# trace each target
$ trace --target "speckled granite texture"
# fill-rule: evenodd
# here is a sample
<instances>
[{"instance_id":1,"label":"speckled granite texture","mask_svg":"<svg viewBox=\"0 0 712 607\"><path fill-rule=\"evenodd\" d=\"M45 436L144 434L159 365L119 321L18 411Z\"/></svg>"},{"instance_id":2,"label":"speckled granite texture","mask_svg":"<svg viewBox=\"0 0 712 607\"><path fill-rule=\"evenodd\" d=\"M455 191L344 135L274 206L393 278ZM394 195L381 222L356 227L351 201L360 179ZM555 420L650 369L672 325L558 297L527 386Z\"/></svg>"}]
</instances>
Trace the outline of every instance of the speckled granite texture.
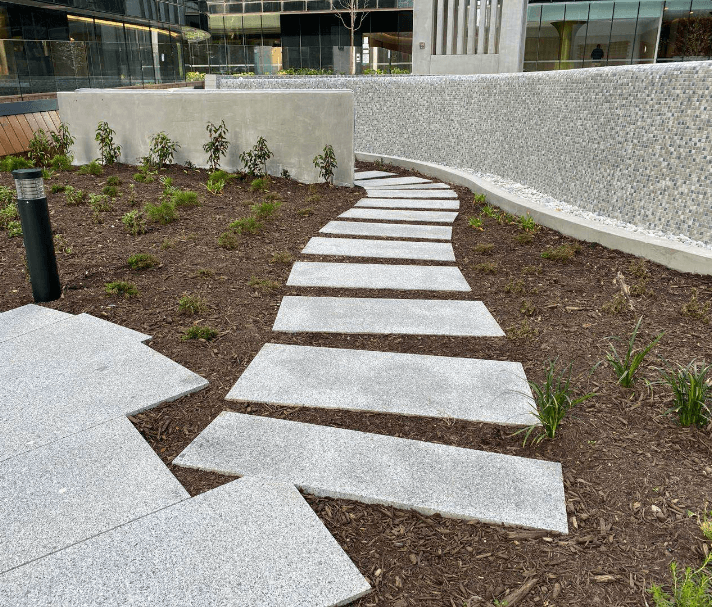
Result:
<instances>
[{"instance_id":1,"label":"speckled granite texture","mask_svg":"<svg viewBox=\"0 0 712 607\"><path fill-rule=\"evenodd\" d=\"M329 88L354 90L356 119L355 147L356 151L403 157L491 173L526 185L569 204L647 229L660 230L712 244L712 62L682 62L678 63L515 74L460 76L270 78L217 77L217 88Z\"/></svg>"}]
</instances>

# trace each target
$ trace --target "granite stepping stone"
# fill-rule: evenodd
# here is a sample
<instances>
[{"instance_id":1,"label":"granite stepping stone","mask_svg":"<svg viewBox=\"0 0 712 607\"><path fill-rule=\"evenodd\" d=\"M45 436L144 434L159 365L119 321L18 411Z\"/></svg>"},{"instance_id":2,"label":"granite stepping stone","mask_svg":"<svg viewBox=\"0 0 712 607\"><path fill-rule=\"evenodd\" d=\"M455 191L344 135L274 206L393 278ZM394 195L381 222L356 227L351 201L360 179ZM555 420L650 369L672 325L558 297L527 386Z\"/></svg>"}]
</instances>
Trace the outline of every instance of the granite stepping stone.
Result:
<instances>
[{"instance_id":1,"label":"granite stepping stone","mask_svg":"<svg viewBox=\"0 0 712 607\"><path fill-rule=\"evenodd\" d=\"M248 478L231 482L28 564L0 576L0 604L9 606L56 607L111 607L129 605L157 607L200 606L272 607L277 606L328 607L347 604L368 593L371 587L295 488L262 478Z\"/></svg>"},{"instance_id":2,"label":"granite stepping stone","mask_svg":"<svg viewBox=\"0 0 712 607\"><path fill-rule=\"evenodd\" d=\"M456 261L451 243L416 242L345 238L334 238L312 237L301 252L305 254L318 255L384 258L426 260L443 261Z\"/></svg>"},{"instance_id":3,"label":"granite stepping stone","mask_svg":"<svg viewBox=\"0 0 712 607\"><path fill-rule=\"evenodd\" d=\"M0 463L0 547L0 573L16 567L188 498L188 494L130 422L124 416Z\"/></svg>"},{"instance_id":4,"label":"granite stepping stone","mask_svg":"<svg viewBox=\"0 0 712 607\"><path fill-rule=\"evenodd\" d=\"M454 419L510 425L533 425L539 423L532 413L533 401L523 368L519 363L438 356L289 345L265 344L227 395L226 399L293 406L339 409Z\"/></svg>"},{"instance_id":5,"label":"granite stepping stone","mask_svg":"<svg viewBox=\"0 0 712 607\"><path fill-rule=\"evenodd\" d=\"M410 238L426 240L450 240L452 236L452 227L405 224L373 223L369 222L335 221L331 221L321 229L320 233L343 235L366 236L400 238Z\"/></svg>"},{"instance_id":6,"label":"granite stepping stone","mask_svg":"<svg viewBox=\"0 0 712 607\"><path fill-rule=\"evenodd\" d=\"M354 184L356 186L363 186L368 185L369 187L388 186L408 185L430 183L432 180L411 176L406 177L391 177L363 180L359 180L355 179Z\"/></svg>"},{"instance_id":7,"label":"granite stepping stone","mask_svg":"<svg viewBox=\"0 0 712 607\"><path fill-rule=\"evenodd\" d=\"M282 301L273 327L273 331L384 334L437 335L479 337L483 336L498 337L506 335L481 301L331 297L285 296Z\"/></svg>"},{"instance_id":8,"label":"granite stepping stone","mask_svg":"<svg viewBox=\"0 0 712 607\"><path fill-rule=\"evenodd\" d=\"M367 189L367 196L377 198L457 198L458 196L456 192L452 190L437 190L381 189Z\"/></svg>"},{"instance_id":9,"label":"granite stepping stone","mask_svg":"<svg viewBox=\"0 0 712 607\"><path fill-rule=\"evenodd\" d=\"M339 215L339 218L380 220L401 221L413 221L439 223L453 223L457 216L457 212L435 211L399 210L373 209L367 208L352 208Z\"/></svg>"},{"instance_id":10,"label":"granite stepping stone","mask_svg":"<svg viewBox=\"0 0 712 607\"><path fill-rule=\"evenodd\" d=\"M395 198L372 198L369 197L360 199L356 204L355 207L388 208L432 209L457 210L461 207L458 199L417 199Z\"/></svg>"},{"instance_id":11,"label":"granite stepping stone","mask_svg":"<svg viewBox=\"0 0 712 607\"><path fill-rule=\"evenodd\" d=\"M450 189L449 184L436 182L437 183L430 183L410 184L394 186L379 186L378 189L398 189L409 190L411 189L416 190L439 189ZM363 186L366 190L373 189L367 181Z\"/></svg>"},{"instance_id":12,"label":"granite stepping stone","mask_svg":"<svg viewBox=\"0 0 712 607\"><path fill-rule=\"evenodd\" d=\"M315 262L295 262L287 281L286 286L379 289L450 291L471 291L470 287L458 268L446 266L428 266Z\"/></svg>"},{"instance_id":13,"label":"granite stepping stone","mask_svg":"<svg viewBox=\"0 0 712 607\"><path fill-rule=\"evenodd\" d=\"M374 171L358 171L354 172L354 180L362 180L383 177L395 176L396 174L389 172L373 170Z\"/></svg>"},{"instance_id":14,"label":"granite stepping stone","mask_svg":"<svg viewBox=\"0 0 712 607\"><path fill-rule=\"evenodd\" d=\"M449 517L567 533L568 529L561 464L552 462L511 456L381 435L224 411L174 460L174 464L226 474L264 476L291 483L310 494L375 503Z\"/></svg>"},{"instance_id":15,"label":"granite stepping stone","mask_svg":"<svg viewBox=\"0 0 712 607\"><path fill-rule=\"evenodd\" d=\"M72 315L67 313L44 307L33 304L29 304L1 313L0 314L0 342L17 337L33 331L42 327L62 321L72 317Z\"/></svg>"}]
</instances>

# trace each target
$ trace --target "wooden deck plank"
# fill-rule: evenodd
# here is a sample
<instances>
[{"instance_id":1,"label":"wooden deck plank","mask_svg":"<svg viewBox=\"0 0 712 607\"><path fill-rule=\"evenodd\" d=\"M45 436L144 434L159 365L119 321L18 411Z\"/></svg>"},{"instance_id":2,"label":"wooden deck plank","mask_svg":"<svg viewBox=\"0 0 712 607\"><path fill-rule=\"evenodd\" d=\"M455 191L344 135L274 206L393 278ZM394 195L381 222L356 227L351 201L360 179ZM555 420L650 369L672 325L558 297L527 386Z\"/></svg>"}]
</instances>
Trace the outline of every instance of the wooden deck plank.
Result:
<instances>
[{"instance_id":1,"label":"wooden deck plank","mask_svg":"<svg viewBox=\"0 0 712 607\"><path fill-rule=\"evenodd\" d=\"M59 129L60 125L61 125L61 121L58 114L58 111L54 110L48 112L49 115L55 126L55 130Z\"/></svg>"},{"instance_id":2,"label":"wooden deck plank","mask_svg":"<svg viewBox=\"0 0 712 607\"><path fill-rule=\"evenodd\" d=\"M12 148L12 153L15 154L23 152L27 150L22 146L13 129L9 121L8 117L4 116L0 116L0 125L2 126L6 136Z\"/></svg>"},{"instance_id":3,"label":"wooden deck plank","mask_svg":"<svg viewBox=\"0 0 712 607\"><path fill-rule=\"evenodd\" d=\"M44 121L41 126L37 119L38 114L32 113L24 114L29 123L33 133L42 128L44 131Z\"/></svg>"},{"instance_id":4,"label":"wooden deck plank","mask_svg":"<svg viewBox=\"0 0 712 607\"><path fill-rule=\"evenodd\" d=\"M22 127L16 115L7 116L10 125L24 150L29 150L29 144L32 137L28 137L26 133Z\"/></svg>"},{"instance_id":5,"label":"wooden deck plank","mask_svg":"<svg viewBox=\"0 0 712 607\"><path fill-rule=\"evenodd\" d=\"M16 116L21 127L23 131L30 141L34 134L34 133L29 123L25 114L20 114Z\"/></svg>"},{"instance_id":6,"label":"wooden deck plank","mask_svg":"<svg viewBox=\"0 0 712 607\"><path fill-rule=\"evenodd\" d=\"M45 130L49 132L56 132L57 128L54 123L50 117L48 112L41 112L40 114L46 125L47 125Z\"/></svg>"}]
</instances>

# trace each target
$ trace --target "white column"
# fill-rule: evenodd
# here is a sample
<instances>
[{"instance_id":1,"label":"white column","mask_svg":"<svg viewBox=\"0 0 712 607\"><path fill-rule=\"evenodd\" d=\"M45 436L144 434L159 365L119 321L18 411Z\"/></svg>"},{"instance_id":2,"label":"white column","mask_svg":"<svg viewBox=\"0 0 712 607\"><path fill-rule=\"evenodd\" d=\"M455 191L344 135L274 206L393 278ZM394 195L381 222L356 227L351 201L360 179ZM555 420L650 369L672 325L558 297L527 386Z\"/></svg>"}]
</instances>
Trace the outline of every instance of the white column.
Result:
<instances>
[{"instance_id":1,"label":"white column","mask_svg":"<svg viewBox=\"0 0 712 607\"><path fill-rule=\"evenodd\" d=\"M466 13L467 0L459 0L458 13L458 23L456 39L457 45L457 54L464 54L465 50L465 35Z\"/></svg>"},{"instance_id":2,"label":"white column","mask_svg":"<svg viewBox=\"0 0 712 607\"><path fill-rule=\"evenodd\" d=\"M468 19L468 25L467 48L466 50L467 54L475 54L476 48L475 49L476 29L477 5L477 0L470 0Z\"/></svg>"},{"instance_id":3,"label":"white column","mask_svg":"<svg viewBox=\"0 0 712 607\"><path fill-rule=\"evenodd\" d=\"M455 49L454 46L454 38L455 32L454 28L455 20L455 6L456 0L448 0L447 34L445 54L454 54Z\"/></svg>"},{"instance_id":4,"label":"white column","mask_svg":"<svg viewBox=\"0 0 712 607\"><path fill-rule=\"evenodd\" d=\"M489 35L488 44L488 53L492 54L496 53L496 37L497 31L498 9L498 0L491 0L490 23Z\"/></svg>"},{"instance_id":5,"label":"white column","mask_svg":"<svg viewBox=\"0 0 712 607\"><path fill-rule=\"evenodd\" d=\"M484 54L485 48L485 31L486 13L486 0L480 0L479 22L478 25L478 41L477 54Z\"/></svg>"},{"instance_id":6,"label":"white column","mask_svg":"<svg viewBox=\"0 0 712 607\"><path fill-rule=\"evenodd\" d=\"M437 12L436 35L436 49L435 54L440 55L445 54L444 46L443 31L444 22L445 20L444 7L446 0L436 0L437 4Z\"/></svg>"}]
</instances>

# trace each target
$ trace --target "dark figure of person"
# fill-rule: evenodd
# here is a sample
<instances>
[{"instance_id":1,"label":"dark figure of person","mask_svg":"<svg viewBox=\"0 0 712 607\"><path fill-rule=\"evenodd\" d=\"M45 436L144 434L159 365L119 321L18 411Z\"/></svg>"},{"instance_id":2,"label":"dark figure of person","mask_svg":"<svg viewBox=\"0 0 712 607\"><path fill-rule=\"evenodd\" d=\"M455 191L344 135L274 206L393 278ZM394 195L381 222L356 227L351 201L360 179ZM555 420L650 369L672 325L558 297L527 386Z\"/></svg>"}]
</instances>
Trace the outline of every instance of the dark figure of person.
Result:
<instances>
[{"instance_id":1,"label":"dark figure of person","mask_svg":"<svg viewBox=\"0 0 712 607\"><path fill-rule=\"evenodd\" d=\"M591 59L595 62L599 64L601 64L600 63L604 56L604 52L601 46L601 44L597 44L596 48L591 52Z\"/></svg>"}]
</instances>

